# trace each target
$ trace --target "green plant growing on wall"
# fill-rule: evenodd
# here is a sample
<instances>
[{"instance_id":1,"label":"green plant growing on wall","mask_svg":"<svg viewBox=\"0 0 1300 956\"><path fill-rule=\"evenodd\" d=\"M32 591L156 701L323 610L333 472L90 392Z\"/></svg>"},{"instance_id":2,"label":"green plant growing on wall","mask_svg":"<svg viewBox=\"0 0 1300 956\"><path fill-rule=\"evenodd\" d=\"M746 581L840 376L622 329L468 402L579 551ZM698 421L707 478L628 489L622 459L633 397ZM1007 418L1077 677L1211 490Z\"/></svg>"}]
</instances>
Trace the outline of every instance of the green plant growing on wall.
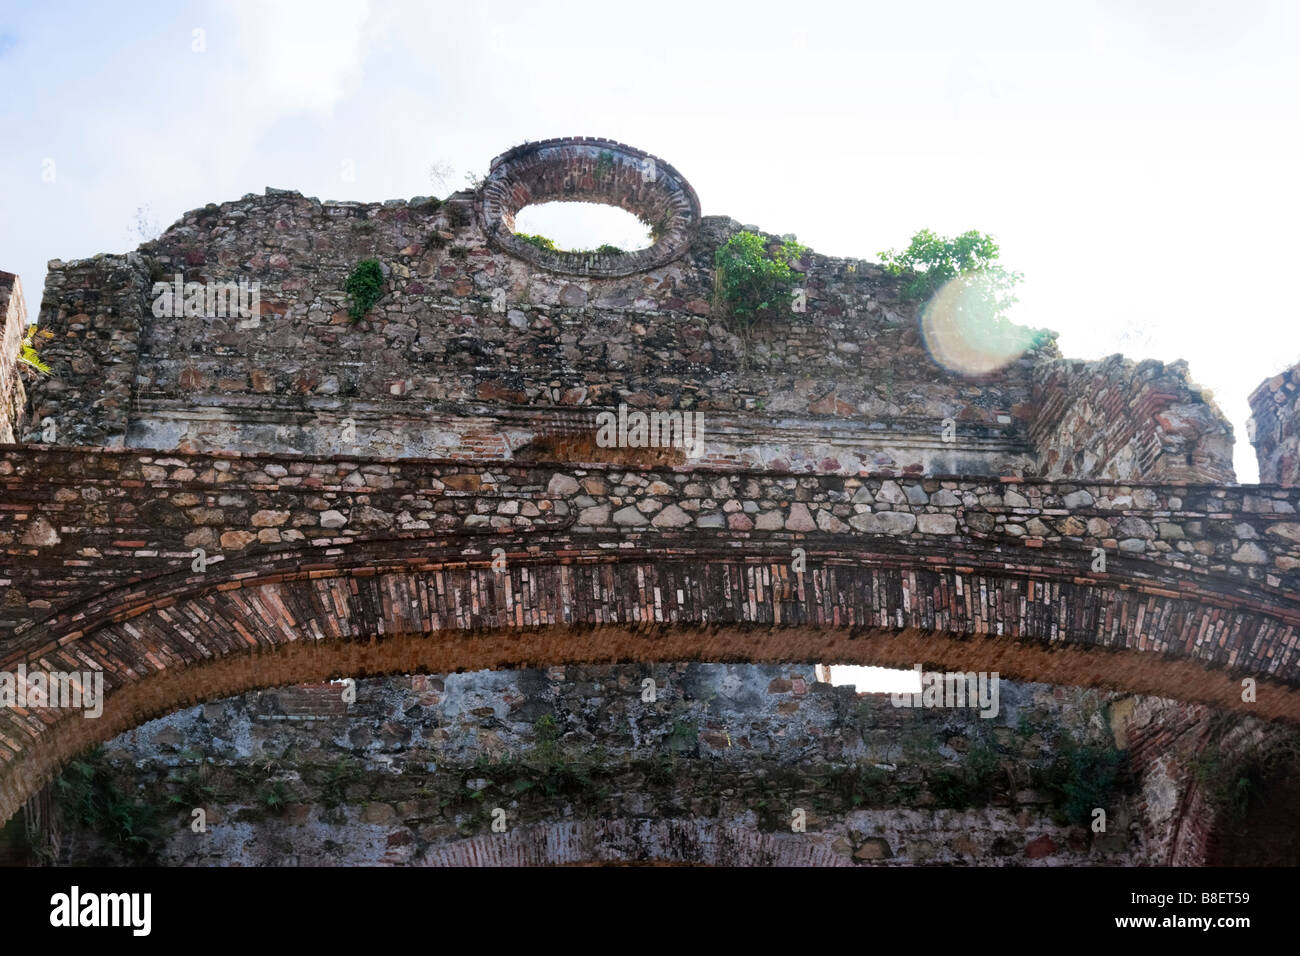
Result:
<instances>
[{"instance_id":1,"label":"green plant growing on wall","mask_svg":"<svg viewBox=\"0 0 1300 956\"><path fill-rule=\"evenodd\" d=\"M118 848L137 860L149 857L159 836L156 808L147 804L135 802L121 792L102 765L102 750L97 749L82 759L71 761L55 781L54 792L61 811L69 814L74 820L115 844Z\"/></svg>"},{"instance_id":2,"label":"green plant growing on wall","mask_svg":"<svg viewBox=\"0 0 1300 956\"><path fill-rule=\"evenodd\" d=\"M187 812L196 807L202 807L216 797L217 790L213 783L214 770L212 761L196 756L189 756L193 751L182 751L181 758L186 760L199 759L198 763L184 771L176 771L169 775L167 783L177 789L168 795L168 803Z\"/></svg>"},{"instance_id":3,"label":"green plant growing on wall","mask_svg":"<svg viewBox=\"0 0 1300 956\"><path fill-rule=\"evenodd\" d=\"M1263 802L1269 788L1300 755L1300 744L1293 738L1274 745L1264 752L1249 752L1234 756L1226 755L1218 739L1210 742L1192 763L1194 779L1204 792L1209 803L1231 824L1238 825L1245 822L1250 813Z\"/></svg>"},{"instance_id":4,"label":"green plant growing on wall","mask_svg":"<svg viewBox=\"0 0 1300 956\"><path fill-rule=\"evenodd\" d=\"M1002 317L1017 300L1012 291L1023 277L1022 273L1007 271L998 260L1001 250L992 236L972 230L952 238L940 236L928 229L922 229L913 236L908 247L901 252L889 251L879 253L888 273L905 278L902 295L911 300L929 299L945 285L956 280L966 298L974 298L974 308L991 317Z\"/></svg>"},{"instance_id":5,"label":"green plant growing on wall","mask_svg":"<svg viewBox=\"0 0 1300 956\"><path fill-rule=\"evenodd\" d=\"M349 315L354 321L362 319L382 294L384 281L381 264L376 259L366 259L359 262L346 281L345 290L351 300Z\"/></svg>"},{"instance_id":6,"label":"green plant growing on wall","mask_svg":"<svg viewBox=\"0 0 1300 956\"><path fill-rule=\"evenodd\" d=\"M610 173L614 167L614 158L612 153L607 150L602 150L598 155L595 167L595 173L598 178L602 178Z\"/></svg>"},{"instance_id":7,"label":"green plant growing on wall","mask_svg":"<svg viewBox=\"0 0 1300 956\"><path fill-rule=\"evenodd\" d=\"M656 221L648 224L649 235L652 242L659 242L669 231L673 221L673 213L670 211L664 211Z\"/></svg>"},{"instance_id":8,"label":"green plant growing on wall","mask_svg":"<svg viewBox=\"0 0 1300 956\"><path fill-rule=\"evenodd\" d=\"M836 776L836 780L853 808L865 806L881 806L886 802L890 781L890 773L872 764L852 766L845 772Z\"/></svg>"},{"instance_id":9,"label":"green plant growing on wall","mask_svg":"<svg viewBox=\"0 0 1300 956\"><path fill-rule=\"evenodd\" d=\"M522 233L514 233L518 238L544 251L557 252L561 251L551 239L542 235Z\"/></svg>"},{"instance_id":10,"label":"green plant growing on wall","mask_svg":"<svg viewBox=\"0 0 1300 956\"><path fill-rule=\"evenodd\" d=\"M461 201L448 203L447 216L449 225L455 230L467 227L472 219L472 215L466 203Z\"/></svg>"},{"instance_id":11,"label":"green plant growing on wall","mask_svg":"<svg viewBox=\"0 0 1300 956\"><path fill-rule=\"evenodd\" d=\"M762 236L748 231L740 231L716 250L714 258L715 270L715 307L747 328L758 317L790 310L797 273L792 266L808 251L791 236L770 252Z\"/></svg>"},{"instance_id":12,"label":"green plant growing on wall","mask_svg":"<svg viewBox=\"0 0 1300 956\"><path fill-rule=\"evenodd\" d=\"M276 780L271 782L260 790L258 797L259 802L270 812L277 815L283 813L286 808L288 796L285 782Z\"/></svg>"},{"instance_id":13,"label":"green plant growing on wall","mask_svg":"<svg viewBox=\"0 0 1300 956\"><path fill-rule=\"evenodd\" d=\"M544 768L550 769L562 762L559 745L560 731L552 714L543 714L534 722L535 740L533 751L533 757L535 762Z\"/></svg>"},{"instance_id":14,"label":"green plant growing on wall","mask_svg":"<svg viewBox=\"0 0 1300 956\"><path fill-rule=\"evenodd\" d=\"M666 786L672 783L675 778L676 770L676 762L674 758L666 754L658 753L647 762L645 778L647 783L654 786Z\"/></svg>"},{"instance_id":15,"label":"green plant growing on wall","mask_svg":"<svg viewBox=\"0 0 1300 956\"><path fill-rule=\"evenodd\" d=\"M605 256L626 254L626 251L619 247L609 244L603 244L593 249L581 248L568 251L578 255L605 255Z\"/></svg>"},{"instance_id":16,"label":"green plant growing on wall","mask_svg":"<svg viewBox=\"0 0 1300 956\"><path fill-rule=\"evenodd\" d=\"M428 197L417 203L412 204L411 209L416 212L422 215L431 215L437 212L441 207L442 201L435 197Z\"/></svg>"},{"instance_id":17,"label":"green plant growing on wall","mask_svg":"<svg viewBox=\"0 0 1300 956\"><path fill-rule=\"evenodd\" d=\"M1066 821L1085 827L1091 823L1094 808L1103 808L1109 813L1113 808L1116 796L1121 790L1126 754L1113 746L1079 742L1063 733L1057 740L1059 755L1049 772L1047 786L1055 792L1060 803L1060 814Z\"/></svg>"},{"instance_id":18,"label":"green plant growing on wall","mask_svg":"<svg viewBox=\"0 0 1300 956\"><path fill-rule=\"evenodd\" d=\"M1008 272L997 260L1001 251L992 236L972 230L954 238L942 237L928 229L922 229L914 235L908 247L900 253L892 250L879 253L889 274L906 277L903 293L908 299L924 299L932 295L945 283L958 277L990 279L993 288L1006 294L1022 279L1021 273ZM1010 298L1005 305L1011 305L1016 299Z\"/></svg>"},{"instance_id":19,"label":"green plant growing on wall","mask_svg":"<svg viewBox=\"0 0 1300 956\"><path fill-rule=\"evenodd\" d=\"M902 294L905 299L925 302L924 316L933 316L940 344L956 335L978 345L979 349L992 355L1015 356L1052 338L1050 332L1019 327L1006 316L1017 300L1014 291L1023 274L1006 270L998 260L1000 249L992 236L972 230L955 237L943 237L926 228L916 232L906 250L879 253L888 273L903 278Z\"/></svg>"},{"instance_id":20,"label":"green plant growing on wall","mask_svg":"<svg viewBox=\"0 0 1300 956\"><path fill-rule=\"evenodd\" d=\"M361 781L365 776L363 767L355 760L347 757L341 757L325 771L320 786L322 800L327 807L332 809L347 802L347 791L350 786Z\"/></svg>"},{"instance_id":21,"label":"green plant growing on wall","mask_svg":"<svg viewBox=\"0 0 1300 956\"><path fill-rule=\"evenodd\" d=\"M542 250L559 253L568 252L579 255L622 255L627 253L621 248L611 244L602 244L594 249L583 248L568 250L562 249L551 239L542 235L517 232L516 237Z\"/></svg>"},{"instance_id":22,"label":"green plant growing on wall","mask_svg":"<svg viewBox=\"0 0 1300 956\"><path fill-rule=\"evenodd\" d=\"M981 739L977 739L969 745L958 766L953 769L941 769L925 774L926 785L941 806L956 807L981 807L987 805L1000 788L1005 786L1007 778L1001 769L999 753L994 745ZM938 760L937 749L933 752Z\"/></svg>"},{"instance_id":23,"label":"green plant growing on wall","mask_svg":"<svg viewBox=\"0 0 1300 956\"><path fill-rule=\"evenodd\" d=\"M49 375L52 368L41 360L35 346L35 338L39 336L46 339L53 338L53 333L46 330L38 330L37 326L31 324L21 342L18 361L43 375Z\"/></svg>"},{"instance_id":24,"label":"green plant growing on wall","mask_svg":"<svg viewBox=\"0 0 1300 956\"><path fill-rule=\"evenodd\" d=\"M507 776L519 775L517 779L529 781L526 789L537 787L548 796L583 793L592 787L595 776L601 772L600 761L609 757L599 748L589 750L581 757L565 752L560 745L561 729L552 714L543 714L533 724L535 736L532 749L518 768L504 766Z\"/></svg>"},{"instance_id":25,"label":"green plant growing on wall","mask_svg":"<svg viewBox=\"0 0 1300 956\"><path fill-rule=\"evenodd\" d=\"M699 728L695 721L688 719L678 718L673 721L666 740L669 750L673 752L681 752L694 751L698 746Z\"/></svg>"}]
</instances>

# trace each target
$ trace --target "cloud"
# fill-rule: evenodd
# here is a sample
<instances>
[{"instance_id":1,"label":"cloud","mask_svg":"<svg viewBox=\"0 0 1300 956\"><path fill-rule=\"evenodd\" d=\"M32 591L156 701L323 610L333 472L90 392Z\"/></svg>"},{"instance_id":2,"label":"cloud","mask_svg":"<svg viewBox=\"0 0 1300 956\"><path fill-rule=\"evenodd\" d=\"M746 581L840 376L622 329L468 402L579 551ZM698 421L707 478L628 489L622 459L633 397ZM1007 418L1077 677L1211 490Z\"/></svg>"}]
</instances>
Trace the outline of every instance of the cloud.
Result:
<instances>
[{"instance_id":1,"label":"cloud","mask_svg":"<svg viewBox=\"0 0 1300 956\"><path fill-rule=\"evenodd\" d=\"M370 18L370 3L356 0L282 0L276 3L240 2L224 8L231 22L230 47L239 50L245 73L243 83L245 98L240 102L269 122L278 116L300 112L329 113L360 78L364 53L366 23ZM223 41L220 34L208 37L213 48Z\"/></svg>"}]
</instances>

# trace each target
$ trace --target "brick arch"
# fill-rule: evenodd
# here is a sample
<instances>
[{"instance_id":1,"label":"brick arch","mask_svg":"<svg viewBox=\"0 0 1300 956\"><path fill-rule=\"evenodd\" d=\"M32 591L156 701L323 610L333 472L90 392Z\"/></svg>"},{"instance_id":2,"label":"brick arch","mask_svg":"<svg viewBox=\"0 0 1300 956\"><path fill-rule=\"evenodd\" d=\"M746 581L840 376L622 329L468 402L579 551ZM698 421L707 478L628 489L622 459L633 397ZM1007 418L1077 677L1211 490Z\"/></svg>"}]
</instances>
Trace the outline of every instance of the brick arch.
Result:
<instances>
[{"instance_id":1,"label":"brick arch","mask_svg":"<svg viewBox=\"0 0 1300 956\"><path fill-rule=\"evenodd\" d=\"M442 542L390 538L355 542L343 555L324 548L246 556L198 576L178 571L128 585L62 611L5 648L0 669L104 670L107 694L102 719L86 720L79 711L0 711L0 816L7 816L79 750L176 709L258 688L338 677L625 661L819 661L993 671L1011 679L1114 688L1204 702L1268 717L1300 720L1300 695L1292 682L1260 675L1259 702L1248 707L1240 701L1237 634L1261 634L1278 625L1276 618L1224 596L1197 601L1135 580L1091 581L1045 562L1029 569L963 553L957 561L857 548L829 536L808 544L809 566L801 575L790 570L788 550L743 553L738 545L694 551L669 538L657 547L613 548L619 539L563 544L536 536L475 536L473 560L464 558L465 540ZM510 557L501 576L486 564L497 545ZM1188 642L1184 636L1223 632L1223 641ZM1148 621L1139 633L1123 624Z\"/></svg>"},{"instance_id":2,"label":"brick arch","mask_svg":"<svg viewBox=\"0 0 1300 956\"><path fill-rule=\"evenodd\" d=\"M552 271L574 275L625 276L655 268L684 255L700 222L700 203L692 187L674 167L649 153L614 141L587 137L570 137L523 144L493 159L483 190L482 216L489 239L505 251ZM516 237L513 217L525 206L550 201L589 202L617 206L635 215L654 230L654 242L647 248L614 255L601 255L541 249Z\"/></svg>"},{"instance_id":3,"label":"brick arch","mask_svg":"<svg viewBox=\"0 0 1300 956\"><path fill-rule=\"evenodd\" d=\"M503 834L488 834L431 847L420 862L432 866L685 865L716 866L852 866L848 857L805 837L787 833L765 833L738 825L731 826L707 819L616 819L568 821L511 829Z\"/></svg>"},{"instance_id":4,"label":"brick arch","mask_svg":"<svg viewBox=\"0 0 1300 956\"><path fill-rule=\"evenodd\" d=\"M1197 865L1224 866L1293 866L1300 862L1300 837L1296 834L1294 822L1300 805L1300 761L1297 757L1296 740L1290 728L1274 725L1252 733L1237 732L1215 742L1225 766L1219 773L1237 785L1242 784L1244 775L1251 788L1247 813L1239 820L1218 804L1192 769L1179 803L1166 863L1175 866ZM1196 753L1196 758L1206 757L1207 736ZM1259 768L1275 764L1265 773Z\"/></svg>"},{"instance_id":5,"label":"brick arch","mask_svg":"<svg viewBox=\"0 0 1300 956\"><path fill-rule=\"evenodd\" d=\"M1209 835L1204 859L1208 866L1300 866L1300 835L1296 834L1295 821L1300 810L1300 768L1293 763L1287 773L1269 787L1262 797L1259 806L1253 809L1242 822L1226 821L1221 814L1214 821Z\"/></svg>"}]
</instances>

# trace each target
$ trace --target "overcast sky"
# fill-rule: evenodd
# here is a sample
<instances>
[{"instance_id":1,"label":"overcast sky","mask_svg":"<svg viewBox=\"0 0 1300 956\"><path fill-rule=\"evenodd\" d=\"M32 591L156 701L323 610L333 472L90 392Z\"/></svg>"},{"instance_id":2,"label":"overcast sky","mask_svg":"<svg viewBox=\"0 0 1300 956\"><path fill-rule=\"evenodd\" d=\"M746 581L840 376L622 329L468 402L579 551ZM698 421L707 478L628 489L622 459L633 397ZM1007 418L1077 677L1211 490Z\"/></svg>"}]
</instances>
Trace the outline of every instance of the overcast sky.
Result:
<instances>
[{"instance_id":1,"label":"overcast sky","mask_svg":"<svg viewBox=\"0 0 1300 956\"><path fill-rule=\"evenodd\" d=\"M873 259L924 226L950 234L974 228L997 236L1005 264L1026 274L1017 319L1057 330L1066 355L1186 358L1196 381L1211 388L1236 429L1238 478L1258 476L1245 430L1246 396L1263 378L1300 359L1300 326L1291 287L1300 248L1296 105L1300 100L1300 13L1281 0L1042 3L951 2L715 3L391 2L135 3L119 14L108 4L0 2L0 269L20 273L35 314L47 260L123 251L151 233L196 207L277 186L324 199L377 200L453 192L499 152L520 142L564 135L601 135L649 150L674 164L695 186L705 211L797 236L820 253Z\"/></svg>"}]
</instances>

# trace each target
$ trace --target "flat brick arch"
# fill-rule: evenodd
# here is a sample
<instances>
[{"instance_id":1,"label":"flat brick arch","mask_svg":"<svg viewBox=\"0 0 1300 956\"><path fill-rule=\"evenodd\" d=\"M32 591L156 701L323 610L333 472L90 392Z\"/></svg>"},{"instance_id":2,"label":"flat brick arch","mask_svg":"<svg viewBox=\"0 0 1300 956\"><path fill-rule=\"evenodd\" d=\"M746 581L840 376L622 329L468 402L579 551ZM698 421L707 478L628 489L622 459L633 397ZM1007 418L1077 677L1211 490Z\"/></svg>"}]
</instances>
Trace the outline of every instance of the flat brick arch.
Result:
<instances>
[{"instance_id":1,"label":"flat brick arch","mask_svg":"<svg viewBox=\"0 0 1300 956\"><path fill-rule=\"evenodd\" d=\"M609 140L584 137L552 139L518 146L493 159L483 190L482 212L486 234L497 247L549 270L573 275L624 276L653 269L685 254L701 216L699 200L691 186L674 167L649 153ZM518 238L514 231L514 216L525 206L550 201L590 202L615 206L630 212L652 228L655 241L645 249L610 255L545 250Z\"/></svg>"},{"instance_id":2,"label":"flat brick arch","mask_svg":"<svg viewBox=\"0 0 1300 956\"><path fill-rule=\"evenodd\" d=\"M727 866L850 866L852 861L822 845L793 834L765 833L738 826L729 826L710 820L659 819L617 820L602 821L570 821L513 829L502 835L479 836L431 848L420 862L432 866L680 865Z\"/></svg>"}]
</instances>

